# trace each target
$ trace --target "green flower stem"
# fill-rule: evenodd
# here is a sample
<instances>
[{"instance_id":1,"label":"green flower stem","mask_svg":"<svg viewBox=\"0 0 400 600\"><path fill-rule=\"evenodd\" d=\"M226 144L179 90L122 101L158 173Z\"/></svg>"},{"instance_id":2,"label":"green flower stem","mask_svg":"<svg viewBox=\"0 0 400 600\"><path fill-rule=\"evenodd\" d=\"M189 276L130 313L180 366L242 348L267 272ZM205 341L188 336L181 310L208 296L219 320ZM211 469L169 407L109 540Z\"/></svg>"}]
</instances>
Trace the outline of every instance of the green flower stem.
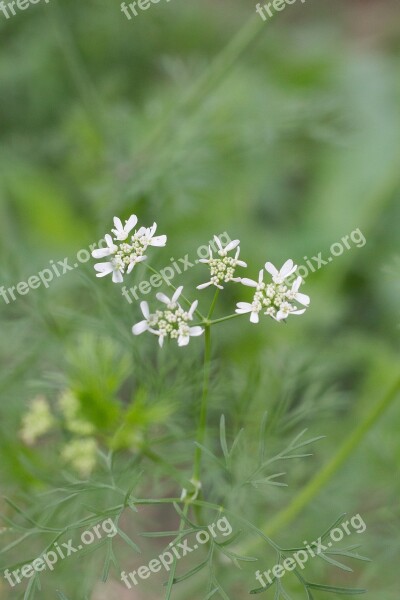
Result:
<instances>
[{"instance_id":1,"label":"green flower stem","mask_svg":"<svg viewBox=\"0 0 400 600\"><path fill-rule=\"evenodd\" d=\"M214 312L218 298L219 294L219 288L217 288L211 305L207 318L208 321L210 321Z\"/></svg>"},{"instance_id":2,"label":"green flower stem","mask_svg":"<svg viewBox=\"0 0 400 600\"><path fill-rule=\"evenodd\" d=\"M352 431L329 462L323 467L300 493L288 506L278 513L276 517L267 522L263 528L263 530L268 536L273 535L284 527L287 527L333 477L373 427L378 420L395 400L400 390L400 379L398 379L390 389L370 411L365 418L356 429Z\"/></svg>"},{"instance_id":3,"label":"green flower stem","mask_svg":"<svg viewBox=\"0 0 400 600\"><path fill-rule=\"evenodd\" d=\"M146 263L145 265L148 270L162 278L161 274L155 269L148 264ZM198 310L196 309L195 313L202 321L206 320L205 316ZM188 304L189 307L193 303L182 294L181 295L182 299ZM175 292L177 288L170 282L168 282L168 284Z\"/></svg>"},{"instance_id":4,"label":"green flower stem","mask_svg":"<svg viewBox=\"0 0 400 600\"><path fill-rule=\"evenodd\" d=\"M196 325L203 326L210 326L230 320L244 315L235 313L215 320L210 320L210 314L207 318L203 318L201 322Z\"/></svg>"},{"instance_id":5,"label":"green flower stem","mask_svg":"<svg viewBox=\"0 0 400 600\"><path fill-rule=\"evenodd\" d=\"M208 404L209 387L211 367L211 329L210 325L205 325L205 343L204 364L204 368L203 391L201 404L199 424L197 434L197 441L200 445L204 443L207 422ZM193 476L194 481L200 481L202 451L200 447L196 445Z\"/></svg>"}]
</instances>

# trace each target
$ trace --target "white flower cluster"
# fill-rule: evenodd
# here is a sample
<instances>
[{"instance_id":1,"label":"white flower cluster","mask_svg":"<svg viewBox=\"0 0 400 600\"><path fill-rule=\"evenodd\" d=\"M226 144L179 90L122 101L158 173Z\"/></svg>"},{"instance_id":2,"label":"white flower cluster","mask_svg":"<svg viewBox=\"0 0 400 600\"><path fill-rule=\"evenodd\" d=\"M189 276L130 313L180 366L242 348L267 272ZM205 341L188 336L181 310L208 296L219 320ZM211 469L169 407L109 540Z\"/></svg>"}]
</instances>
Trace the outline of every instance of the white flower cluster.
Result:
<instances>
[{"instance_id":1,"label":"white flower cluster","mask_svg":"<svg viewBox=\"0 0 400 600\"><path fill-rule=\"evenodd\" d=\"M21 433L20 434L23 441L28 445L33 445L38 439L51 431L56 422L51 412L49 404L44 396L39 396L32 400L28 411L23 417Z\"/></svg>"},{"instance_id":2,"label":"white flower cluster","mask_svg":"<svg viewBox=\"0 0 400 600\"><path fill-rule=\"evenodd\" d=\"M220 289L224 289L222 283L227 283L231 281L236 282L240 282L241 278L234 277L236 266L247 267L247 264L243 261L239 260L240 248L240 240L232 240L224 249L218 237L214 235L214 239L218 247L218 257L214 258L211 247L209 249L210 257L207 259L202 259L198 262L209 264L211 272L211 277L209 282L197 286L197 289L203 289L212 285L213 285ZM236 255L233 257L228 256L228 252L233 250L237 247Z\"/></svg>"},{"instance_id":3,"label":"white flower cluster","mask_svg":"<svg viewBox=\"0 0 400 600\"><path fill-rule=\"evenodd\" d=\"M111 229L114 235L114 239L108 233L105 237L107 248L97 249L92 252L92 256L96 259L101 259L106 257L110 257L109 261L96 264L97 277L103 277L112 273L113 283L122 283L124 274L129 274L137 264L147 259L146 253L148 246L155 246L162 247L166 245L167 235L155 236L157 225L155 222L151 228L141 227L131 235L131 231L137 226L138 219L135 215L131 215L124 226L119 218L114 217L114 221L115 229Z\"/></svg>"},{"instance_id":4,"label":"white flower cluster","mask_svg":"<svg viewBox=\"0 0 400 600\"><path fill-rule=\"evenodd\" d=\"M149 306L147 302L143 301L140 306L145 319L134 326L132 330L134 335L139 335L146 331L158 336L160 345L162 348L165 338L176 339L179 346L187 346L192 336L200 336L204 331L203 327L197 326L191 327L188 322L192 321L199 301L194 301L189 310L185 311L178 302L178 300L184 288L180 286L176 291L171 299L162 293L157 294L157 299L166 305L166 310L158 310L154 313L150 314Z\"/></svg>"},{"instance_id":5,"label":"white flower cluster","mask_svg":"<svg viewBox=\"0 0 400 600\"><path fill-rule=\"evenodd\" d=\"M304 313L306 309L300 309L293 303L296 302L307 307L310 303L310 299L308 295L303 294L298 291L302 282L302 277L297 277L291 288L286 280L297 270L297 267L290 258L279 271L269 261L265 265L265 269L272 277L272 283L264 283L264 268L259 273L259 280L255 281L244 277L241 281L244 285L256 288L256 291L252 303L242 302L238 302L236 310L236 314L243 314L250 313L250 321L253 323L259 323L259 313L263 311L265 315L269 316L278 321L284 320L290 315L300 315Z\"/></svg>"}]
</instances>

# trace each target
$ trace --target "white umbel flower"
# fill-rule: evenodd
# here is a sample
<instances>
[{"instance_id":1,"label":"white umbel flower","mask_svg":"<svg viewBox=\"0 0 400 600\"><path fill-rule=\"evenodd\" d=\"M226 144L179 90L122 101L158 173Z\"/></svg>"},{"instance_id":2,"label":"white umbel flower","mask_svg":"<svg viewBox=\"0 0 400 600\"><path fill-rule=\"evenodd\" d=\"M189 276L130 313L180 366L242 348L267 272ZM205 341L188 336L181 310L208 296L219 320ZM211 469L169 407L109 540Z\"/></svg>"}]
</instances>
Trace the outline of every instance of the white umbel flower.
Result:
<instances>
[{"instance_id":1,"label":"white umbel flower","mask_svg":"<svg viewBox=\"0 0 400 600\"><path fill-rule=\"evenodd\" d=\"M269 316L278 321L284 320L290 315L300 315L304 313L306 309L299 309L295 302L307 307L310 303L310 299L308 295L303 294L298 291L300 286L303 281L301 277L298 277L290 288L287 283L286 279L296 271L297 267L292 260L288 260L279 271L275 266L268 262L265 265L265 269L272 277L273 282L268 284L264 283L264 270L260 270L258 282L244 277L241 281L245 286L257 288L252 303L242 302L238 302L236 310L236 314L243 314L250 313L250 321L253 323L259 323L259 313L263 311L265 315Z\"/></svg>"},{"instance_id":2,"label":"white umbel flower","mask_svg":"<svg viewBox=\"0 0 400 600\"><path fill-rule=\"evenodd\" d=\"M197 289L203 289L213 285L220 289L224 289L222 283L227 283L231 281L238 282L242 280L238 277L234 277L236 266L247 267L247 263L239 259L240 249L240 240L234 240L227 244L225 248L222 246L221 242L217 236L213 236L218 248L218 257L214 258L211 247L209 247L209 253L210 255L208 259L200 259L199 262L210 265L211 275L210 281L207 282L198 286ZM228 256L228 252L233 251L236 247L237 249L235 256L233 257Z\"/></svg>"},{"instance_id":3,"label":"white umbel flower","mask_svg":"<svg viewBox=\"0 0 400 600\"><path fill-rule=\"evenodd\" d=\"M142 227L132 233L138 221L136 215L131 215L124 225L118 217L114 217L114 224L115 228L111 230L114 235L114 240L108 233L105 237L107 248L94 250L91 255L96 259L110 257L109 261L96 264L97 277L103 277L112 273L113 283L122 283L124 274L130 274L134 267L147 259L146 251L149 246L153 246L162 247L166 245L167 239L167 235L155 236L157 225L155 222L150 228Z\"/></svg>"},{"instance_id":4,"label":"white umbel flower","mask_svg":"<svg viewBox=\"0 0 400 600\"><path fill-rule=\"evenodd\" d=\"M178 300L184 288L180 287L175 292L172 298L168 298L165 294L159 293L157 299L167 306L165 310L158 310L151 315L148 303L144 301L140 304L144 319L132 327L132 331L134 335L139 335L147 331L159 337L159 346L163 346L165 338L175 339L180 347L189 345L190 337L203 335L204 330L201 326L190 326L189 324L193 319L194 314L197 308L198 301L193 302L189 310L185 311L178 302Z\"/></svg>"}]
</instances>

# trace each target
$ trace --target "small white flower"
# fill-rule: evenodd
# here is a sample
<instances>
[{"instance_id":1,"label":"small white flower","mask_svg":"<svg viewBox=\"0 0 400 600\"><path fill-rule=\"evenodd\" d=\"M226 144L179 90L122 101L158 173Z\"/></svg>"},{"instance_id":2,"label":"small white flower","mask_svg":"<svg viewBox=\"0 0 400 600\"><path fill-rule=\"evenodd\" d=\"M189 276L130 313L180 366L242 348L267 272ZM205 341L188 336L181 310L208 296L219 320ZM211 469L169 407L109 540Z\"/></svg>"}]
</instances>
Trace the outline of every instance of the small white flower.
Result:
<instances>
[{"instance_id":1,"label":"small white flower","mask_svg":"<svg viewBox=\"0 0 400 600\"><path fill-rule=\"evenodd\" d=\"M123 265L117 259L113 259L111 262L97 263L94 267L97 272L97 277L103 277L107 275L112 273L112 279L114 283L123 283Z\"/></svg>"},{"instance_id":2,"label":"small white flower","mask_svg":"<svg viewBox=\"0 0 400 600\"><path fill-rule=\"evenodd\" d=\"M147 259L145 252L149 246L156 246L161 247L166 245L167 239L167 235L155 236L157 225L155 222L150 228L140 227L138 231L131 233L138 221L136 215L131 215L124 225L118 217L114 217L114 223L115 229L111 230L115 237L114 240L108 233L105 237L107 248L94 250L91 255L96 259L110 257L108 262L100 263L96 264L97 277L103 277L112 273L113 283L122 283L124 274L130 274L134 267Z\"/></svg>"},{"instance_id":3,"label":"small white flower","mask_svg":"<svg viewBox=\"0 0 400 600\"><path fill-rule=\"evenodd\" d=\"M139 231L137 235L142 237L142 239L145 239L147 244L152 246L161 247L165 246L167 241L167 235L155 236L154 235L157 229L157 225L155 222L152 227L148 228L142 227Z\"/></svg>"},{"instance_id":4,"label":"small white flower","mask_svg":"<svg viewBox=\"0 0 400 600\"><path fill-rule=\"evenodd\" d=\"M308 295L298 292L300 286L303 282L303 280L299 275L293 284L292 288L287 294L288 299L298 302L304 306L309 306L310 302L310 298Z\"/></svg>"},{"instance_id":5,"label":"small white flower","mask_svg":"<svg viewBox=\"0 0 400 600\"><path fill-rule=\"evenodd\" d=\"M132 327L132 331L134 335L139 335L147 331L159 337L159 346L163 346L165 338L176 339L179 346L185 346L189 344L190 337L203 335L204 330L201 326L190 326L189 324L193 319L194 314L197 308L198 301L193 302L189 311L185 311L178 302L178 300L184 288L180 287L175 292L171 299L161 293L157 294L157 299L166 305L166 310L157 310L155 314L151 314L147 301L140 304L144 319Z\"/></svg>"},{"instance_id":6,"label":"small white flower","mask_svg":"<svg viewBox=\"0 0 400 600\"><path fill-rule=\"evenodd\" d=\"M200 259L199 262L210 265L211 277L209 282L197 286L197 289L203 289L212 285L213 285L220 289L224 289L222 283L227 283L231 281L240 282L240 278L234 276L236 266L247 267L247 263L239 259L240 249L240 240L232 240L224 249L218 237L214 235L214 238L218 248L218 257L214 259L211 247L209 247L209 259ZM226 254L237 247L237 249L235 257L230 257Z\"/></svg>"},{"instance_id":7,"label":"small white flower","mask_svg":"<svg viewBox=\"0 0 400 600\"><path fill-rule=\"evenodd\" d=\"M138 219L136 215L131 215L129 219L126 222L124 227L121 221L118 217L114 217L114 221L115 229L112 229L112 232L115 236L116 240L123 241L127 239L131 230L137 225Z\"/></svg>"},{"instance_id":8,"label":"small white flower","mask_svg":"<svg viewBox=\"0 0 400 600\"><path fill-rule=\"evenodd\" d=\"M183 286L179 286L181 287L177 288L172 297L172 299L169 299L165 294L161 293L157 293L156 296L157 299L167 305L168 309L171 310L175 309L177 306L177 301L183 290Z\"/></svg>"},{"instance_id":9,"label":"small white flower","mask_svg":"<svg viewBox=\"0 0 400 600\"><path fill-rule=\"evenodd\" d=\"M97 259L105 258L106 257L114 254L117 252L118 248L113 242L112 237L108 234L105 235L105 240L107 244L107 248L103 248L97 249L92 252L92 256Z\"/></svg>"},{"instance_id":10,"label":"small white flower","mask_svg":"<svg viewBox=\"0 0 400 600\"><path fill-rule=\"evenodd\" d=\"M282 284L285 280L287 278L295 272L297 268L297 265L294 265L293 261L291 259L287 260L279 271L277 269L272 263L268 262L265 263L265 267L266 271L270 273L273 277L273 282L277 284Z\"/></svg>"},{"instance_id":11,"label":"small white flower","mask_svg":"<svg viewBox=\"0 0 400 600\"><path fill-rule=\"evenodd\" d=\"M247 278L242 279L243 284L250 287L257 288L252 303L242 302L238 302L236 310L236 314L243 314L250 313L250 321L253 323L259 323L259 313L264 310L264 314L271 317L277 321L285 320L290 315L300 315L304 313L306 309L300 309L292 302L297 302L307 307L310 303L310 299L308 295L303 294L298 291L300 286L303 281L300 276L296 279L291 288L288 287L286 279L296 271L297 267L292 260L288 260L279 271L268 261L265 266L266 271L272 275L273 283L264 284L264 270L260 270L258 282Z\"/></svg>"}]
</instances>

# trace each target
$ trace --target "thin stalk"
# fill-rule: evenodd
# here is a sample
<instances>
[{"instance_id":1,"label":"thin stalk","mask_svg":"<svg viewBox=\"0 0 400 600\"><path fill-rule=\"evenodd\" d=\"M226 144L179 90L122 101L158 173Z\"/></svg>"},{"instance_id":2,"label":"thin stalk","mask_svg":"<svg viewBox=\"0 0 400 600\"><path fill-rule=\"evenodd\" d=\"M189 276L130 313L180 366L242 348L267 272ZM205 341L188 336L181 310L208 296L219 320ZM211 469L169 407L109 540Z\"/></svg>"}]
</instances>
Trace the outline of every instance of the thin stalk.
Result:
<instances>
[{"instance_id":1,"label":"thin stalk","mask_svg":"<svg viewBox=\"0 0 400 600\"><path fill-rule=\"evenodd\" d=\"M210 321L214 312L218 298L219 294L219 288L217 288L211 305L207 318L208 321Z\"/></svg>"},{"instance_id":2,"label":"thin stalk","mask_svg":"<svg viewBox=\"0 0 400 600\"><path fill-rule=\"evenodd\" d=\"M199 445L204 443L207 422L208 406L209 387L211 368L211 329L210 325L205 325L205 341L204 364L203 390L202 397L199 424L196 438ZM200 481L202 451L200 447L196 446L194 465L193 479L196 481Z\"/></svg>"},{"instance_id":3,"label":"thin stalk","mask_svg":"<svg viewBox=\"0 0 400 600\"><path fill-rule=\"evenodd\" d=\"M219 319L215 319L214 321L210 321L210 317L207 317L207 320L203 320L203 322L199 324L202 325L211 325L215 325L218 323L223 323L224 321L228 321L231 319L235 319L242 316L241 314L236 313L232 315L228 315L227 317L222 317Z\"/></svg>"},{"instance_id":4,"label":"thin stalk","mask_svg":"<svg viewBox=\"0 0 400 600\"><path fill-rule=\"evenodd\" d=\"M148 270L162 278L161 274L155 269L148 264L146 263L145 265ZM206 320L205 316L198 310L196 308L195 313L202 321ZM192 302L182 294L181 293L181 297L190 307L192 304ZM175 292L177 288L170 282L168 282L168 284Z\"/></svg>"}]
</instances>

